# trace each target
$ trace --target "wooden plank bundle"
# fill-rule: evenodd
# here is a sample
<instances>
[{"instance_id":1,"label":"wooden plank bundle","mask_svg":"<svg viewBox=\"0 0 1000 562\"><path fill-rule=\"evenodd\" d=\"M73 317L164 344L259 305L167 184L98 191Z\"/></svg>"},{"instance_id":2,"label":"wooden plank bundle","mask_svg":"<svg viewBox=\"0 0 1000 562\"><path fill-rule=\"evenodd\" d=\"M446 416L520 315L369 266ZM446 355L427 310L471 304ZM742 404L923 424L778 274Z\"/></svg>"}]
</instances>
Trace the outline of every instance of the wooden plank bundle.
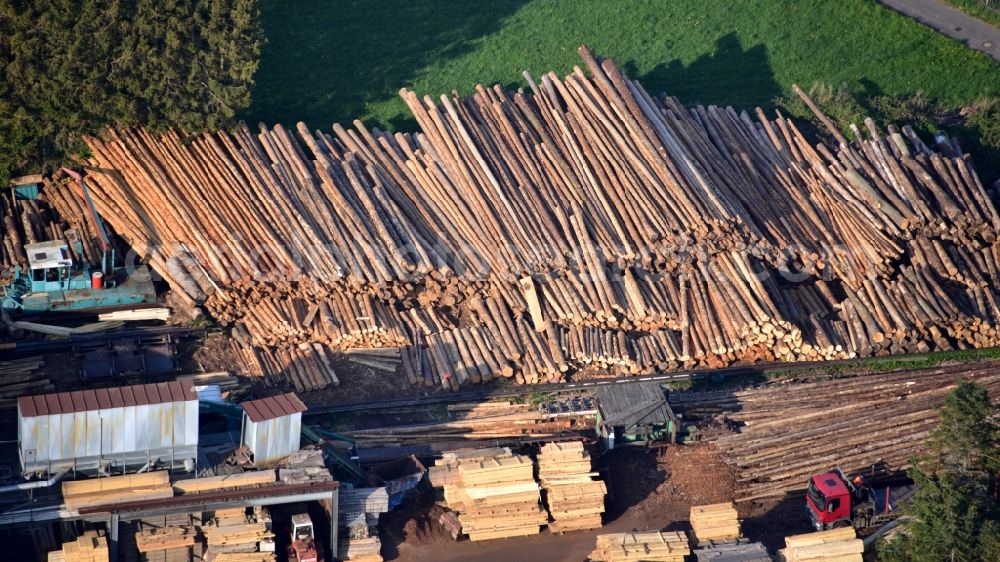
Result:
<instances>
[{"instance_id":1,"label":"wooden plank bundle","mask_svg":"<svg viewBox=\"0 0 1000 562\"><path fill-rule=\"evenodd\" d=\"M603 481L594 478L598 475L592 471L590 453L584 449L582 441L544 444L537 457L538 477L545 496L545 502L552 520L548 525L551 532L561 532L599 528L602 524L602 514L605 508L604 503L607 490Z\"/></svg>"},{"instance_id":2,"label":"wooden plank bundle","mask_svg":"<svg viewBox=\"0 0 1000 562\"><path fill-rule=\"evenodd\" d=\"M189 526L168 526L164 527L143 529L135 535L137 549L141 553L184 547L194 545L198 537L197 529Z\"/></svg>"},{"instance_id":3,"label":"wooden plank bundle","mask_svg":"<svg viewBox=\"0 0 1000 562\"><path fill-rule=\"evenodd\" d=\"M43 371L45 364L43 356L27 357L0 361L0 406L16 406L16 398L23 395L54 391L55 387Z\"/></svg>"},{"instance_id":4,"label":"wooden plank bundle","mask_svg":"<svg viewBox=\"0 0 1000 562\"><path fill-rule=\"evenodd\" d=\"M242 545L259 543L260 541L274 538L274 533L268 530L264 523L247 523L241 524L209 526L201 527L209 547L219 547L223 548L236 545Z\"/></svg>"},{"instance_id":5,"label":"wooden plank bundle","mask_svg":"<svg viewBox=\"0 0 1000 562\"><path fill-rule=\"evenodd\" d=\"M690 554L687 538L683 533L676 531L647 531L596 535L596 548L589 556L589 560L596 562L628 562L637 561L654 562L683 562L686 556Z\"/></svg>"},{"instance_id":6,"label":"wooden plank bundle","mask_svg":"<svg viewBox=\"0 0 1000 562\"><path fill-rule=\"evenodd\" d=\"M350 538L345 540L341 540L338 547L338 554L337 559L342 561L363 562L381 562L384 560L381 554L381 543L377 535L365 538Z\"/></svg>"},{"instance_id":7,"label":"wooden plank bundle","mask_svg":"<svg viewBox=\"0 0 1000 562\"><path fill-rule=\"evenodd\" d=\"M178 480L173 482L172 486L175 494L193 494L273 484L277 481L277 472L272 469L246 472L217 476Z\"/></svg>"},{"instance_id":8,"label":"wooden plank bundle","mask_svg":"<svg viewBox=\"0 0 1000 562\"><path fill-rule=\"evenodd\" d=\"M847 377L737 391L725 397L709 399L704 412L710 415L724 414L731 420L745 425L740 431L719 437L716 442L725 459L737 468L738 501L777 496L805 488L811 475L839 466L848 472L863 471L866 477L886 476L906 469L910 459L919 454L926 439L939 422L936 410L960 378L986 386L994 400L1000 399L1000 361L985 361L971 364ZM679 401L673 405L689 419L698 414L698 402Z\"/></svg>"},{"instance_id":9,"label":"wooden plank bundle","mask_svg":"<svg viewBox=\"0 0 1000 562\"><path fill-rule=\"evenodd\" d=\"M692 528L692 541L697 546L718 542L728 542L737 540L741 536L740 523L735 506L731 503L722 503L700 506L692 506L690 512L690 521Z\"/></svg>"},{"instance_id":10,"label":"wooden plank bundle","mask_svg":"<svg viewBox=\"0 0 1000 562\"><path fill-rule=\"evenodd\" d=\"M529 457L509 454L502 454L480 458L469 458L457 461L458 480L444 485L444 497L449 508L459 513L459 520L463 530L473 541L531 535L539 533L542 526L547 523L547 516L540 504L539 488L534 479L534 465Z\"/></svg>"},{"instance_id":11,"label":"wooden plank bundle","mask_svg":"<svg viewBox=\"0 0 1000 562\"><path fill-rule=\"evenodd\" d=\"M145 473L74 481L66 481L62 483L62 494L66 509L73 511L85 507L168 498L174 495L170 484L169 475L165 470Z\"/></svg>"},{"instance_id":12,"label":"wooden plank bundle","mask_svg":"<svg viewBox=\"0 0 1000 562\"><path fill-rule=\"evenodd\" d=\"M853 142L813 143L791 119L712 106L683 107L675 98L651 95L609 60L601 60L581 46L582 67L561 78L550 72L517 92L479 85L471 96L420 97L406 89L399 92L421 129L413 135L335 125L331 133L275 126L204 133L184 142L176 131L157 136L141 129L110 130L101 138L86 138L92 153L86 172L99 212L176 290L234 328L248 370L270 384L286 383L307 391L335 383L316 344L338 349L406 346L399 374L414 383L453 389L504 375L525 384L561 381L578 369L633 374L685 367L719 367L738 362L813 360L1000 345L1000 215L967 156L931 151L909 127L880 129L867 119Z\"/></svg>"},{"instance_id":13,"label":"wooden plank bundle","mask_svg":"<svg viewBox=\"0 0 1000 562\"><path fill-rule=\"evenodd\" d=\"M106 536L94 530L89 530L80 535L76 540L63 544L62 553L62 558L64 562L109 562L109 554Z\"/></svg>"},{"instance_id":14,"label":"wooden plank bundle","mask_svg":"<svg viewBox=\"0 0 1000 562\"><path fill-rule=\"evenodd\" d=\"M772 562L772 558L763 544L759 542L750 543L748 539L742 539L738 541L701 547L692 552L696 557L696 562Z\"/></svg>"},{"instance_id":15,"label":"wooden plank bundle","mask_svg":"<svg viewBox=\"0 0 1000 562\"><path fill-rule=\"evenodd\" d=\"M213 562L276 562L277 558L276 554L272 552L220 552L213 557Z\"/></svg>"},{"instance_id":16,"label":"wooden plank bundle","mask_svg":"<svg viewBox=\"0 0 1000 562\"><path fill-rule=\"evenodd\" d=\"M786 537L786 548L778 551L786 562L862 562L864 550L863 541L856 537L856 530L851 527L843 528Z\"/></svg>"}]
</instances>

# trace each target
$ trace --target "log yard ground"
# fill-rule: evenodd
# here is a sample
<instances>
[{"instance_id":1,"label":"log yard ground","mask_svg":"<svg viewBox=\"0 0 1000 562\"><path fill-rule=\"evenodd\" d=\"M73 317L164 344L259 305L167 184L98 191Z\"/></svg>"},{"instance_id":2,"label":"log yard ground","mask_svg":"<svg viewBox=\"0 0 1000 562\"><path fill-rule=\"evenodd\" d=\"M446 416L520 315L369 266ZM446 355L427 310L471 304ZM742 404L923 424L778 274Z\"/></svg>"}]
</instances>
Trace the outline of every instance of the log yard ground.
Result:
<instances>
[{"instance_id":1,"label":"log yard ground","mask_svg":"<svg viewBox=\"0 0 1000 562\"><path fill-rule=\"evenodd\" d=\"M894 526L915 486L908 473L933 436L949 393L969 382L1000 402L1000 143L996 138L1000 69L996 62L871 1L628 3L540 0L457 7L448 2L308 2L292 11L282 2L260 1L265 43L252 101L231 127L205 131L122 124L87 133L68 166L16 179L0 195L4 338L0 354L0 530L25 560L398 561L657 561L868 560L874 538Z\"/></svg>"}]
</instances>

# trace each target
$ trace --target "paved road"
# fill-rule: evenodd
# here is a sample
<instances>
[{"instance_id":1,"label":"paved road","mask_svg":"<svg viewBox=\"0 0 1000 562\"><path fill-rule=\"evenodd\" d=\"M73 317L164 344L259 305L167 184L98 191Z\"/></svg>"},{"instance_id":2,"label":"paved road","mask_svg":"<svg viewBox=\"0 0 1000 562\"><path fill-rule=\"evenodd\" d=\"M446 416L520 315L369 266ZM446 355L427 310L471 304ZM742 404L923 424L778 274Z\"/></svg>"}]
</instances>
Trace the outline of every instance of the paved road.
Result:
<instances>
[{"instance_id":1,"label":"paved road","mask_svg":"<svg viewBox=\"0 0 1000 562\"><path fill-rule=\"evenodd\" d=\"M881 3L932 28L941 33L961 42L970 48L981 51L1000 61L1000 29L969 15L938 0L880 0Z\"/></svg>"}]
</instances>

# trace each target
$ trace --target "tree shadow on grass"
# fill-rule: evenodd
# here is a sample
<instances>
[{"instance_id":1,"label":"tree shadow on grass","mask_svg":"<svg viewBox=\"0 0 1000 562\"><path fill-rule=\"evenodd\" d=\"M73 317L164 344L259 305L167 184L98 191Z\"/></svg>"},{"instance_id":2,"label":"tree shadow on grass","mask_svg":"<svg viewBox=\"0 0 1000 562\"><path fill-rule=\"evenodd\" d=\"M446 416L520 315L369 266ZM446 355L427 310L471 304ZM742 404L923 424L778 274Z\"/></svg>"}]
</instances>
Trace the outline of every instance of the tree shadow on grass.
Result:
<instances>
[{"instance_id":1,"label":"tree shadow on grass","mask_svg":"<svg viewBox=\"0 0 1000 562\"><path fill-rule=\"evenodd\" d=\"M702 104L733 105L738 109L751 109L757 105L766 106L773 99L783 94L783 90L775 79L765 45L761 44L745 49L736 33L730 33L717 39L713 52L706 53L686 65L677 59L657 66L645 74L639 74L632 63L625 64L625 69L630 76L637 78L650 93L657 94L662 92L677 97L686 105Z\"/></svg>"},{"instance_id":2,"label":"tree shadow on grass","mask_svg":"<svg viewBox=\"0 0 1000 562\"><path fill-rule=\"evenodd\" d=\"M435 61L459 56L474 49L476 39L498 31L504 18L516 11L526 0L492 0L488 2L455 3L442 0L403 1L399 0L349 0L333 2L328 0L303 0L292 5L280 0L261 0L261 19L268 42L263 47L251 106L242 117L247 120L291 124L301 120L313 127L326 129L333 121L346 123L365 114L366 104L384 100L387 92L395 93L399 87L410 82L420 70ZM388 122L394 128L416 129L411 118Z\"/></svg>"}]
</instances>

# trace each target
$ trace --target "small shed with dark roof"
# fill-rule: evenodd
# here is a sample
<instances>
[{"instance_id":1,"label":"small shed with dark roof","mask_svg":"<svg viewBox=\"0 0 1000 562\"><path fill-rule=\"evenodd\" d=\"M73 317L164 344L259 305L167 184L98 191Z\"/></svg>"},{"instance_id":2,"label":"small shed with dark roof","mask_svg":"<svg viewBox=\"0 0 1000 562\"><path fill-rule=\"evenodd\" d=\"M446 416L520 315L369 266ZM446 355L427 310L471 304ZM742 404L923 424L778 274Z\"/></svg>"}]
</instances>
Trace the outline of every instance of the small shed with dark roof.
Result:
<instances>
[{"instance_id":1,"label":"small shed with dark roof","mask_svg":"<svg viewBox=\"0 0 1000 562\"><path fill-rule=\"evenodd\" d=\"M286 394L240 403L244 411L241 443L249 448L253 454L254 462L258 467L274 464L300 448L302 413L308 409L294 393Z\"/></svg>"},{"instance_id":2,"label":"small shed with dark roof","mask_svg":"<svg viewBox=\"0 0 1000 562\"><path fill-rule=\"evenodd\" d=\"M666 393L658 382L638 382L606 385L598 387L597 393L598 407L598 431L605 447L610 450L618 444L633 442L643 442L675 437L677 424L677 419L668 402Z\"/></svg>"},{"instance_id":3,"label":"small shed with dark roof","mask_svg":"<svg viewBox=\"0 0 1000 562\"><path fill-rule=\"evenodd\" d=\"M174 382L147 384L19 397L17 401L19 451L24 476L52 473L67 468L85 472L122 472L147 465L184 466L185 461L196 458L198 439L198 400L192 386Z\"/></svg>"}]
</instances>

